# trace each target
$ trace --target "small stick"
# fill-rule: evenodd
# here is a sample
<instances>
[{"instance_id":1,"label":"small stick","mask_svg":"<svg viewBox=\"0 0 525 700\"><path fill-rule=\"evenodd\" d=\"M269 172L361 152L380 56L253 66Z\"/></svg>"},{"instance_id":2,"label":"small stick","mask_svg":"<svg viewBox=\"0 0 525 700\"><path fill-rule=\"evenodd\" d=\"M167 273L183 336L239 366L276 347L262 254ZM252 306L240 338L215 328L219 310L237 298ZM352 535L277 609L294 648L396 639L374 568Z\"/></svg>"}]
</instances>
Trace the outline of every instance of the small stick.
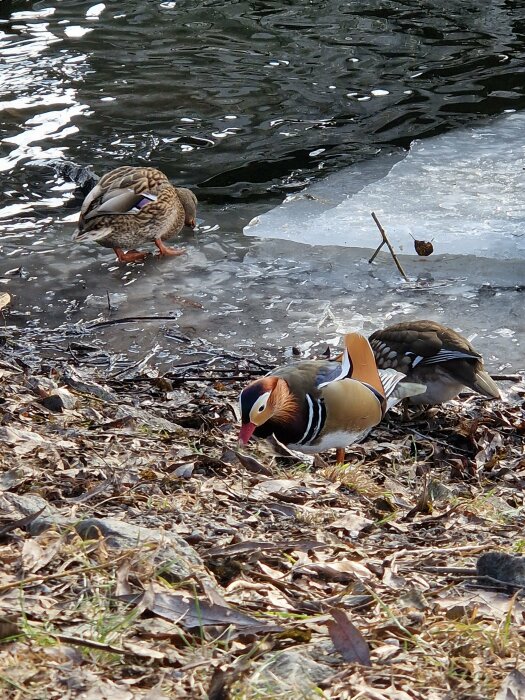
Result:
<instances>
[{"instance_id":1,"label":"small stick","mask_svg":"<svg viewBox=\"0 0 525 700\"><path fill-rule=\"evenodd\" d=\"M503 381L520 382L523 378L522 376L518 374L514 375L507 375L501 374L503 375L490 375L493 380L498 381Z\"/></svg>"},{"instance_id":2,"label":"small stick","mask_svg":"<svg viewBox=\"0 0 525 700\"><path fill-rule=\"evenodd\" d=\"M369 262L370 265L374 260L382 248L385 244L385 243L384 239L377 248L368 262Z\"/></svg>"},{"instance_id":3,"label":"small stick","mask_svg":"<svg viewBox=\"0 0 525 700\"><path fill-rule=\"evenodd\" d=\"M51 574L34 575L23 579L8 582L0 585L0 593L13 588L21 587L26 585L30 585L34 583L41 583L49 580L60 579L70 576L73 576L94 571L97 571L109 568L129 556L129 553L126 553L100 565L81 567Z\"/></svg>"},{"instance_id":4,"label":"small stick","mask_svg":"<svg viewBox=\"0 0 525 700\"><path fill-rule=\"evenodd\" d=\"M388 247L395 263L399 271L407 283L409 280L402 267L388 238L375 213L371 211L371 215L375 222L383 238L383 241Z\"/></svg>"},{"instance_id":5,"label":"small stick","mask_svg":"<svg viewBox=\"0 0 525 700\"><path fill-rule=\"evenodd\" d=\"M423 566L420 570L431 573L444 573L473 577L477 577L476 569L472 568L449 567L439 566Z\"/></svg>"}]
</instances>

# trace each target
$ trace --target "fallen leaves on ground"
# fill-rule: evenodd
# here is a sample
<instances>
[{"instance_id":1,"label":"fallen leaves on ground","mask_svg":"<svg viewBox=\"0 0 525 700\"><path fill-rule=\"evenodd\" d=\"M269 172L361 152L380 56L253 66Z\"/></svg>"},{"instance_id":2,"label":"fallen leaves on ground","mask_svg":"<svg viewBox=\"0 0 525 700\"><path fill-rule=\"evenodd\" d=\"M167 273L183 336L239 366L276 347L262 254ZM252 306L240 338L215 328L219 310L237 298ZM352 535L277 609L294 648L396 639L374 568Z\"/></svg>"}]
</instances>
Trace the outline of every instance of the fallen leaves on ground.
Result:
<instances>
[{"instance_id":1,"label":"fallen leaves on ground","mask_svg":"<svg viewBox=\"0 0 525 700\"><path fill-rule=\"evenodd\" d=\"M239 452L233 408L240 385L227 379L208 382L206 372L220 372L201 365L202 380L184 384L183 374L165 379L146 375L117 380L106 370L54 361L21 369L9 354L0 358L1 420L0 431L0 686L3 698L149 700L171 697L241 699L267 697L348 699L356 696L390 700L521 699L524 691L523 671L514 666L525 650L525 608L521 591L476 579L476 559L491 549L517 554L524 552L523 524L525 515L524 384L507 385L505 401L491 403L472 396L405 424L393 415L363 443L347 451L348 465L336 468L332 455L323 454L314 467L285 452L276 453L264 442ZM58 411L42 402L43 394L69 398ZM232 374L249 373L241 361Z\"/></svg>"}]
</instances>

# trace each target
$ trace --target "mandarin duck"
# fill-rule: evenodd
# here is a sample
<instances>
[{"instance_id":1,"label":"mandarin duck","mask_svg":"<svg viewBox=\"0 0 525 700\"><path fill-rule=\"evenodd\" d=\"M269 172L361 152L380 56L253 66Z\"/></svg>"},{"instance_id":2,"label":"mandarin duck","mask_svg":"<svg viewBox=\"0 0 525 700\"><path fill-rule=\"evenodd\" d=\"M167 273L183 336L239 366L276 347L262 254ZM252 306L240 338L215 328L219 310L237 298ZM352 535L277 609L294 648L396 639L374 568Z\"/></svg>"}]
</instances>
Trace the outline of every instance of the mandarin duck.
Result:
<instances>
[{"instance_id":1,"label":"mandarin duck","mask_svg":"<svg viewBox=\"0 0 525 700\"><path fill-rule=\"evenodd\" d=\"M408 396L426 390L423 385L404 383L399 391L398 384L406 376L395 370L378 370L371 347L365 337L357 333L350 333L345 336L345 348L340 362L335 360L306 360L278 368L262 378L255 380L242 390L240 397L242 424L238 440L245 445L253 435L263 438L272 436L293 450L311 454L336 447L336 462L344 462L345 447L364 438L372 428L378 424L391 406Z\"/></svg>"},{"instance_id":2,"label":"mandarin duck","mask_svg":"<svg viewBox=\"0 0 525 700\"><path fill-rule=\"evenodd\" d=\"M404 373L409 381L426 385L426 391L420 394L410 396L407 401L412 405L431 405L443 403L457 396L463 387L467 387L489 398L496 399L500 398L500 393L495 383L485 370L481 356L466 339L455 331L436 322L427 320L419 320L399 323L373 333L368 339L373 350L378 368L383 369L392 368Z\"/></svg>"},{"instance_id":3,"label":"mandarin duck","mask_svg":"<svg viewBox=\"0 0 525 700\"><path fill-rule=\"evenodd\" d=\"M184 249L167 247L163 240L175 237L185 225L195 227L197 198L190 189L174 187L162 172L154 168L122 166L104 175L87 195L82 205L78 226L72 239L77 242L95 241L103 246L113 248L120 262L136 262L145 258L147 253L134 250L136 246L148 242L154 242L161 255L175 256L183 254Z\"/></svg>"}]
</instances>

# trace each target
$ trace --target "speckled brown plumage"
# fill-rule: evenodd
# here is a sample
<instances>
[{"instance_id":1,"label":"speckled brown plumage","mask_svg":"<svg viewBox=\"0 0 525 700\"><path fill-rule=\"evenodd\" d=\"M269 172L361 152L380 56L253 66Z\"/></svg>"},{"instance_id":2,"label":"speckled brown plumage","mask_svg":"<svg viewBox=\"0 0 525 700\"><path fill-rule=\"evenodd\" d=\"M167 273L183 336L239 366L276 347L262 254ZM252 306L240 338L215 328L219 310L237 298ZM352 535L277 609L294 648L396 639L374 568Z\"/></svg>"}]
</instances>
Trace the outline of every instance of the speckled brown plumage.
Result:
<instances>
[{"instance_id":1,"label":"speckled brown plumage","mask_svg":"<svg viewBox=\"0 0 525 700\"><path fill-rule=\"evenodd\" d=\"M148 242L155 242L162 255L177 255L184 251L165 247L163 241L176 237L185 223L194 227L197 199L190 189L174 187L163 173L155 168L122 166L104 175L86 197L82 206L77 230L73 239L78 242L96 241L103 246L113 248L121 260L128 261L142 259L147 254L132 250L128 253L123 252Z\"/></svg>"},{"instance_id":2,"label":"speckled brown plumage","mask_svg":"<svg viewBox=\"0 0 525 700\"><path fill-rule=\"evenodd\" d=\"M484 368L481 356L465 338L455 331L436 322L427 320L418 320L395 324L372 334L369 339L379 368L393 368L407 375L409 381L425 384L427 388L426 392L410 398L409 402L414 405L428 405L439 404L457 396L463 387L467 387L490 398L500 398L499 390Z\"/></svg>"}]
</instances>

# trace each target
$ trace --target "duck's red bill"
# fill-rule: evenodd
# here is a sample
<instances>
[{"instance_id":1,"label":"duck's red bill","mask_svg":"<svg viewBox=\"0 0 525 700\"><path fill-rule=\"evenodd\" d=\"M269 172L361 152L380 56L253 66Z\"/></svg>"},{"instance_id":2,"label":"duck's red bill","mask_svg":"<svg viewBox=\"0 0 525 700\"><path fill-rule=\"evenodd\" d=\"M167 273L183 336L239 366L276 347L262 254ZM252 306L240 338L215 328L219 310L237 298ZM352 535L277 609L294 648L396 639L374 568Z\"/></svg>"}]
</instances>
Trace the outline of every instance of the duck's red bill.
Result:
<instances>
[{"instance_id":1,"label":"duck's red bill","mask_svg":"<svg viewBox=\"0 0 525 700\"><path fill-rule=\"evenodd\" d=\"M252 436L255 429L256 429L256 425L251 422L242 425L241 429L239 433L239 439L240 443L244 445L249 441Z\"/></svg>"}]
</instances>

